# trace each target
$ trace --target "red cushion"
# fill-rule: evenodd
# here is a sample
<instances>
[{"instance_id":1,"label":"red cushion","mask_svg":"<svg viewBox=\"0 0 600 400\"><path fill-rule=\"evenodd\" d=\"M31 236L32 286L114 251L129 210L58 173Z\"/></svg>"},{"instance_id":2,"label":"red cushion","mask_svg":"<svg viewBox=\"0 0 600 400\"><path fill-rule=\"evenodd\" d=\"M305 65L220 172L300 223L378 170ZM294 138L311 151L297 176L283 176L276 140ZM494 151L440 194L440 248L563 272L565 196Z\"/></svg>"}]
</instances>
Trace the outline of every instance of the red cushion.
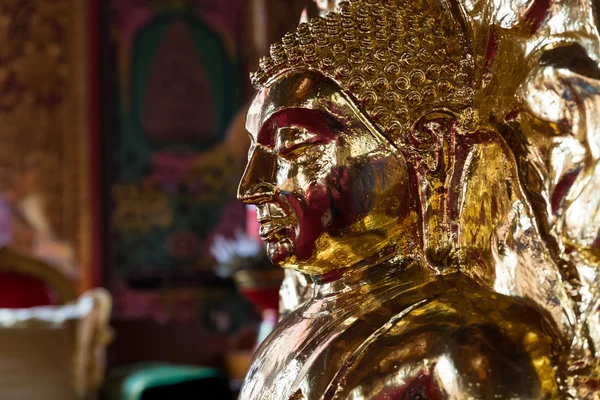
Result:
<instances>
[{"instance_id":1,"label":"red cushion","mask_svg":"<svg viewBox=\"0 0 600 400\"><path fill-rule=\"evenodd\" d=\"M41 306L56 305L55 296L52 289L40 279L22 274L13 272L0 272L0 308L27 308L37 306Z\"/></svg>"}]
</instances>

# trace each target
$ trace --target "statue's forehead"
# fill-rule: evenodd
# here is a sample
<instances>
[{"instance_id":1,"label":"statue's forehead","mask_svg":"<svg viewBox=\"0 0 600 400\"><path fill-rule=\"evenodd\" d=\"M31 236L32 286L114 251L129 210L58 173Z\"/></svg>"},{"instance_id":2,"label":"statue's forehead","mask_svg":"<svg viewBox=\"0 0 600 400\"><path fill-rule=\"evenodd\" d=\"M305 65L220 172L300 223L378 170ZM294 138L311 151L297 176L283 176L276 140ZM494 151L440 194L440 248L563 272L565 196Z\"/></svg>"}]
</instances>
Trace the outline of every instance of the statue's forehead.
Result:
<instances>
[{"instance_id":1,"label":"statue's forehead","mask_svg":"<svg viewBox=\"0 0 600 400\"><path fill-rule=\"evenodd\" d=\"M343 98L341 88L333 81L318 73L309 71L287 74L279 77L259 90L252 103L247 116L246 127L252 136L256 136L263 126L274 114L286 109L331 110L332 106L347 101Z\"/></svg>"}]
</instances>

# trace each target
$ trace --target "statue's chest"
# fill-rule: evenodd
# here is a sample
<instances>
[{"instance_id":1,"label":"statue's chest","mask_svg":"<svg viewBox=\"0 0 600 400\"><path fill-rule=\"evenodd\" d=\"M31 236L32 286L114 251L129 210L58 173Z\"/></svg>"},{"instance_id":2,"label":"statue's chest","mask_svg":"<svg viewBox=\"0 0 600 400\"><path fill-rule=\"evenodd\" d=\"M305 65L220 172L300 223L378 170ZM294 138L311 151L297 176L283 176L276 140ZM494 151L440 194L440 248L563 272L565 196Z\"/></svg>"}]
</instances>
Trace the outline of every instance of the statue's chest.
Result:
<instances>
[{"instance_id":1,"label":"statue's chest","mask_svg":"<svg viewBox=\"0 0 600 400\"><path fill-rule=\"evenodd\" d=\"M348 328L352 323L353 318L331 316L306 319L299 316L294 316L281 322L276 329L258 350L245 381L240 398L244 400L257 399L271 400L304 399L309 400L321 398L342 363L353 351L359 343L358 338L352 339L348 333ZM304 393L303 397L295 397L295 393Z\"/></svg>"},{"instance_id":2,"label":"statue's chest","mask_svg":"<svg viewBox=\"0 0 600 400\"><path fill-rule=\"evenodd\" d=\"M320 400L326 397L329 390L335 390L334 379L348 368L353 356L363 343L386 324L392 317L421 298L407 295L408 301L398 301L403 291L395 287L394 290L371 293L369 297L357 301L358 297L352 293L329 300L311 300L281 320L272 333L259 348L247 375L239 400Z\"/></svg>"},{"instance_id":3,"label":"statue's chest","mask_svg":"<svg viewBox=\"0 0 600 400\"><path fill-rule=\"evenodd\" d=\"M259 399L264 400L321 400L330 389L330 385L343 366L360 347L362 343L387 322L388 318L375 310L358 307L348 307L345 312L320 315L297 312L289 315L278 324L275 330L260 347L245 380L240 399L245 400Z\"/></svg>"}]
</instances>

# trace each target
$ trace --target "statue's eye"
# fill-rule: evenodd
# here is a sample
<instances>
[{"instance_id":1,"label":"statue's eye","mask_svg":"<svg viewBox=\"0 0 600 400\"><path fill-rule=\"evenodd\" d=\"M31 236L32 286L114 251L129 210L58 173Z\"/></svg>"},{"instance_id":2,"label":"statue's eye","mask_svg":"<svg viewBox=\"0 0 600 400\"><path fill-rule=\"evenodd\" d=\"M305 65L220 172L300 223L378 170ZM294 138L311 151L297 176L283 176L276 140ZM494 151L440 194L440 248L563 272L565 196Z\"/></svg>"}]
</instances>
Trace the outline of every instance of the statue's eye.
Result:
<instances>
[{"instance_id":1,"label":"statue's eye","mask_svg":"<svg viewBox=\"0 0 600 400\"><path fill-rule=\"evenodd\" d=\"M275 153L285 158L297 158L305 150L309 147L319 142L319 136L311 132L304 128L298 127L285 127L277 129L274 142L274 149Z\"/></svg>"},{"instance_id":2,"label":"statue's eye","mask_svg":"<svg viewBox=\"0 0 600 400\"><path fill-rule=\"evenodd\" d=\"M293 160L297 159L301 156L306 153L306 152L314 143L295 143L285 147L276 151L276 154L285 159L289 160Z\"/></svg>"}]
</instances>

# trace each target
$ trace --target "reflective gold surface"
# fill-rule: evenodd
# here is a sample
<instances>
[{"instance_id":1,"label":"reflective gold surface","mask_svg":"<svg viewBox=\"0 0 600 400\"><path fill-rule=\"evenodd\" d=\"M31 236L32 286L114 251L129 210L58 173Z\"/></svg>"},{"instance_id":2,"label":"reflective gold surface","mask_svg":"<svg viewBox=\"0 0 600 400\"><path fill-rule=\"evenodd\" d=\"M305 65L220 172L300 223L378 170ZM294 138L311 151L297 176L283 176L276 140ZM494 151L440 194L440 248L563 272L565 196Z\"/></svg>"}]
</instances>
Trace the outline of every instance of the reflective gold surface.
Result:
<instances>
[{"instance_id":1,"label":"reflective gold surface","mask_svg":"<svg viewBox=\"0 0 600 400\"><path fill-rule=\"evenodd\" d=\"M249 113L247 127L252 141L247 168L240 185L239 199L255 206L271 261L290 270L282 289L283 319L257 352L241 393L241 399L389 399L422 398L479 399L598 398L596 357L600 339L598 264L600 257L600 165L598 34L594 6L580 1L453 1L353 0L286 35L252 77L259 91ZM302 274L310 274L315 284L309 290Z\"/></svg>"}]
</instances>

